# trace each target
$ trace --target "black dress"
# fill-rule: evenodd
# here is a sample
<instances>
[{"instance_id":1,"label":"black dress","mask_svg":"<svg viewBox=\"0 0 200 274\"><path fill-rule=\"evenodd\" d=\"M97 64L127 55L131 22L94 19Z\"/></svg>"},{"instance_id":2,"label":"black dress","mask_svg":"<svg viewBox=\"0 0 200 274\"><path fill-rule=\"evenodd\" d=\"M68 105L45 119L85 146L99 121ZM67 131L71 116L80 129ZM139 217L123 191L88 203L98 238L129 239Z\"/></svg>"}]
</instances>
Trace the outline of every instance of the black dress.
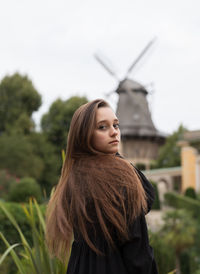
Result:
<instances>
[{"instance_id":1,"label":"black dress","mask_svg":"<svg viewBox=\"0 0 200 274\"><path fill-rule=\"evenodd\" d=\"M149 244L149 242L146 222L144 214L140 215L129 228L130 234L130 240L122 243L116 241L116 248L112 249L109 247L101 232L97 232L98 237L94 241L95 245L105 255L97 255L75 231L74 236L75 239L72 246L71 254L68 266L67 274L158 274L152 248ZM148 199L148 210L150 210L154 199L154 191L152 186L143 174L138 169L137 171L140 177Z\"/></svg>"}]
</instances>

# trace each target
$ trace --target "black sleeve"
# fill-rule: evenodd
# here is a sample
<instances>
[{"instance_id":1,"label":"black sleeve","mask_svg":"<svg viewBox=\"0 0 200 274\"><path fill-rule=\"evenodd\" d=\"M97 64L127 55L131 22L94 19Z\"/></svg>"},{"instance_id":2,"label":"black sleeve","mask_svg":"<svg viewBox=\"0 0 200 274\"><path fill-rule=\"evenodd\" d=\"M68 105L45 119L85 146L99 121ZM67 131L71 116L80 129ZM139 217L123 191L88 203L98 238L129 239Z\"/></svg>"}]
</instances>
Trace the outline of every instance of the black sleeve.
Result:
<instances>
[{"instance_id":1,"label":"black sleeve","mask_svg":"<svg viewBox=\"0 0 200 274\"><path fill-rule=\"evenodd\" d=\"M148 232L145 217L142 213L129 227L129 240L121 244L119 248L121 253L122 258L128 274L158 274L158 273L155 261L152 247L149 244ZM148 213L152 206L154 199L155 195L153 186L151 184L142 172L132 165L134 169L138 175L145 191L147 197ZM117 156L121 157L119 154Z\"/></svg>"},{"instance_id":2,"label":"black sleeve","mask_svg":"<svg viewBox=\"0 0 200 274\"><path fill-rule=\"evenodd\" d=\"M149 245L148 232L145 217L142 213L133 223L129 228L129 241L125 242L121 247L121 251L122 257L128 273L133 274L135 273L140 274L158 274L158 273L155 261L152 247ZM134 167L140 179L144 189L146 193L147 198L148 212L149 212L152 206L154 199L154 189L150 182L147 179L143 173Z\"/></svg>"},{"instance_id":3,"label":"black sleeve","mask_svg":"<svg viewBox=\"0 0 200 274\"><path fill-rule=\"evenodd\" d=\"M124 243L120 248L121 254L123 261L128 273L131 274L137 273L138 274L157 274L157 269L156 264L154 259L153 250L151 246L149 244L147 228L145 219L144 215L139 216L130 227L129 231L130 233L130 240Z\"/></svg>"}]
</instances>

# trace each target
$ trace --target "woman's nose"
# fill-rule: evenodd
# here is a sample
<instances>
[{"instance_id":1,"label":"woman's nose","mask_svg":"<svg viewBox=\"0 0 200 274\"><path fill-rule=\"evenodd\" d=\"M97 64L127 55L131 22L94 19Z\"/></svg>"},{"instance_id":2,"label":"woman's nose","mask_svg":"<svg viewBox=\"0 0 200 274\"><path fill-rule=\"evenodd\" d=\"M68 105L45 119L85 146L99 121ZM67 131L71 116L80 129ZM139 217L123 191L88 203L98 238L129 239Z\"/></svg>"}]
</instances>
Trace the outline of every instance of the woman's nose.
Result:
<instances>
[{"instance_id":1,"label":"woman's nose","mask_svg":"<svg viewBox=\"0 0 200 274\"><path fill-rule=\"evenodd\" d=\"M118 133L117 129L113 127L111 127L110 134L112 136L116 136Z\"/></svg>"}]
</instances>

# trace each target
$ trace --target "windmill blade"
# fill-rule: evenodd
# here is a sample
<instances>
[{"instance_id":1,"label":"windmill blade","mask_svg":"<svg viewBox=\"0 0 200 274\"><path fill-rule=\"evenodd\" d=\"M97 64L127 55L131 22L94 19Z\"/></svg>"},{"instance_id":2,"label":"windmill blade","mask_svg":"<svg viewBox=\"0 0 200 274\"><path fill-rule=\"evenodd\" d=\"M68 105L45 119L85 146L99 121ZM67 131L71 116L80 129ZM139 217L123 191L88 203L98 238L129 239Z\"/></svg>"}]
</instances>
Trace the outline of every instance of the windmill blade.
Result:
<instances>
[{"instance_id":1,"label":"windmill blade","mask_svg":"<svg viewBox=\"0 0 200 274\"><path fill-rule=\"evenodd\" d=\"M138 63L140 60L149 49L154 43L156 41L156 37L154 37L146 46L139 55L129 68L127 71L125 78L128 76L133 69Z\"/></svg>"},{"instance_id":2,"label":"windmill blade","mask_svg":"<svg viewBox=\"0 0 200 274\"><path fill-rule=\"evenodd\" d=\"M94 54L95 59L107 70L107 73L108 71L110 75L111 74L118 82L119 80L117 76L105 63L106 62L103 62L101 58L96 54Z\"/></svg>"}]
</instances>

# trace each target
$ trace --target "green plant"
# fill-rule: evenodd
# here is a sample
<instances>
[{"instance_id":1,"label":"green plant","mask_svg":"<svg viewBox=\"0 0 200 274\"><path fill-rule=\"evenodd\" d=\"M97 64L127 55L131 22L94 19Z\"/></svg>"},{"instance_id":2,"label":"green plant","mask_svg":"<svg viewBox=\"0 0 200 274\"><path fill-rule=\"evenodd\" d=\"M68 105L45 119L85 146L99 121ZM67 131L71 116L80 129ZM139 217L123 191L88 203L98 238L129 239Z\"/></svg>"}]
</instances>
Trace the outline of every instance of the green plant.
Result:
<instances>
[{"instance_id":1,"label":"green plant","mask_svg":"<svg viewBox=\"0 0 200 274\"><path fill-rule=\"evenodd\" d=\"M197 199L197 196L194 188L190 187L188 187L185 191L185 196L195 199Z\"/></svg>"},{"instance_id":2,"label":"green plant","mask_svg":"<svg viewBox=\"0 0 200 274\"><path fill-rule=\"evenodd\" d=\"M181 262L180 258L184 251L185 251L192 246L195 242L195 238L197 234L197 225L196 221L192 218L192 213L183 209L178 209L180 210L175 210L166 212L164 218L165 223L161 231L161 235L166 243L174 250L175 254L175 260L176 264L177 274L181 274ZM188 265L185 265L185 268L189 269L189 259L188 261Z\"/></svg>"},{"instance_id":3,"label":"green plant","mask_svg":"<svg viewBox=\"0 0 200 274\"><path fill-rule=\"evenodd\" d=\"M141 163L137 163L136 166L139 170L145 170L146 168L145 164Z\"/></svg>"},{"instance_id":4,"label":"green plant","mask_svg":"<svg viewBox=\"0 0 200 274\"><path fill-rule=\"evenodd\" d=\"M162 274L166 274L175 268L174 251L170 247L164 240L160 232L155 232L149 231L150 243L154 250L154 254L158 269L158 272Z\"/></svg>"},{"instance_id":5,"label":"green plant","mask_svg":"<svg viewBox=\"0 0 200 274\"><path fill-rule=\"evenodd\" d=\"M200 202L199 200L195 200L189 197L184 196L173 192L169 192L165 194L165 202L169 205L178 209L182 209L180 208L186 209L192 212L194 216L199 216L200 208Z\"/></svg>"},{"instance_id":6,"label":"green plant","mask_svg":"<svg viewBox=\"0 0 200 274\"><path fill-rule=\"evenodd\" d=\"M41 194L41 190L39 184L32 178L27 178L29 177L25 178L24 178L12 185L9 191L8 198L9 201L20 202L28 202L29 198L32 197L36 198L38 202L41 202L42 195Z\"/></svg>"},{"instance_id":7,"label":"green plant","mask_svg":"<svg viewBox=\"0 0 200 274\"><path fill-rule=\"evenodd\" d=\"M45 240L45 221L42 212L35 199L34 200L30 199L29 208L27 206L23 206L23 210L30 225L32 233L32 238L33 246L30 245L23 233L20 227L13 216L6 208L2 202L0 203L0 207L4 212L7 217L11 222L17 231L20 237L21 241L20 243L10 244L2 233L0 231L0 237L6 245L7 249L1 257L0 260L0 266L6 258L10 253L17 267L19 274L25 274L29 273L34 274L42 274L46 273L51 274L64 274L66 273L68 258L66 258L66 263L64 264L57 259L50 256ZM21 247L20 254L14 250L18 247ZM35 217L33 208L35 205L36 211L36 215ZM38 225L36 221L36 217L38 218L40 223Z\"/></svg>"},{"instance_id":8,"label":"green plant","mask_svg":"<svg viewBox=\"0 0 200 274\"><path fill-rule=\"evenodd\" d=\"M10 175L7 171L8 170L3 169L1 170L0 171L0 198L4 200L8 199L7 198L7 194L8 196L9 189L13 183L16 183L17 179L13 176Z\"/></svg>"},{"instance_id":9,"label":"green plant","mask_svg":"<svg viewBox=\"0 0 200 274\"><path fill-rule=\"evenodd\" d=\"M152 186L153 185L155 192L155 199L153 203L152 209L157 210L161 209L160 208L160 202L158 188L156 183L151 181Z\"/></svg>"}]
</instances>

